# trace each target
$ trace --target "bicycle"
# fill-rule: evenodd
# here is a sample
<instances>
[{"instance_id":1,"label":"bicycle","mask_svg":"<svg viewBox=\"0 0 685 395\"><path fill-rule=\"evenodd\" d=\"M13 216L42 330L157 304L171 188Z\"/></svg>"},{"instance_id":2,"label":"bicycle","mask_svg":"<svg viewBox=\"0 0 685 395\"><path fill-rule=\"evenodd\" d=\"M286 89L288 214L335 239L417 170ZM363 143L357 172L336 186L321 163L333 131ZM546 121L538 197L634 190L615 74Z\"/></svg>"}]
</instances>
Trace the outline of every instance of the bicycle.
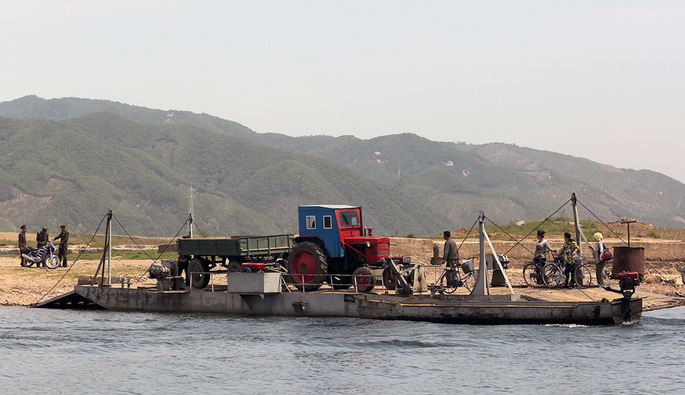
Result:
<instances>
[{"instance_id":1,"label":"bicycle","mask_svg":"<svg viewBox=\"0 0 685 395\"><path fill-rule=\"evenodd\" d=\"M550 288L559 287L566 282L565 270L562 266L562 262L555 257L554 261L545 265L542 270L542 277L544 284ZM592 273L586 264L580 263L576 263L576 272L574 277L572 273L571 275L572 287L585 288L589 287L592 280Z\"/></svg>"},{"instance_id":2,"label":"bicycle","mask_svg":"<svg viewBox=\"0 0 685 395\"><path fill-rule=\"evenodd\" d=\"M434 285L429 286L432 296L437 292L451 294L455 292L457 288L464 286L470 293L476 285L477 275L474 265L474 256L463 261L462 264L455 267L450 267L448 264L443 270L443 272ZM463 277L461 274L463 271Z\"/></svg>"},{"instance_id":3,"label":"bicycle","mask_svg":"<svg viewBox=\"0 0 685 395\"><path fill-rule=\"evenodd\" d=\"M545 265L547 261L546 257L543 262L538 262L534 261L525 265L523 269L523 277L525 282L527 286L533 287L542 285L546 285L545 284L542 277L542 270ZM552 255L552 252L556 253L556 249L551 252L547 251L547 255Z\"/></svg>"}]
</instances>

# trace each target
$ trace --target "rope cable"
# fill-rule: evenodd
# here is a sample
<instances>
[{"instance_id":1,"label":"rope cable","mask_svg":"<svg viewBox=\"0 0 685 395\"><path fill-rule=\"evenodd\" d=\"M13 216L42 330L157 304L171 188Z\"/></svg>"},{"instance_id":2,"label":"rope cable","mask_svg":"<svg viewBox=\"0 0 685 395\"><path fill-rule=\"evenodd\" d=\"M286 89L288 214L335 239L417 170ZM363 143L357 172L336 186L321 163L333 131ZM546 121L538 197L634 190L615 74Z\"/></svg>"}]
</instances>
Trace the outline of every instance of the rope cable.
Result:
<instances>
[{"instance_id":1,"label":"rope cable","mask_svg":"<svg viewBox=\"0 0 685 395\"><path fill-rule=\"evenodd\" d=\"M571 199L569 199L561 206L555 211L546 218L537 226L533 229L525 236L508 250L503 254L506 255L518 245L522 242L534 232L537 230L545 223L570 202L571 202Z\"/></svg>"},{"instance_id":2,"label":"rope cable","mask_svg":"<svg viewBox=\"0 0 685 395\"><path fill-rule=\"evenodd\" d=\"M72 263L72 265L68 267L64 274L60 278L51 289L41 296L39 300L33 304L36 305L45 298L48 294L54 290L57 286L66 276L71 270L80 258L83 253L85 252L85 248L79 252L76 259ZM96 230L89 241L86 245L90 245L93 240L97 234L101 226L105 219L106 219L107 215L105 215L100 222Z\"/></svg>"},{"instance_id":3,"label":"rope cable","mask_svg":"<svg viewBox=\"0 0 685 395\"><path fill-rule=\"evenodd\" d=\"M498 225L491 220L491 219L486 216L485 218L493 225L498 229L504 233L510 238L515 241L517 241L518 240L503 229ZM527 248L525 245L521 244L522 247L532 254L534 254L534 252ZM511 251L511 249L508 251L507 252ZM507 253L503 254L506 255L506 254Z\"/></svg>"},{"instance_id":4,"label":"rope cable","mask_svg":"<svg viewBox=\"0 0 685 395\"><path fill-rule=\"evenodd\" d=\"M155 259L153 261L148 267L141 275L137 277L136 282L142 281L142 279L145 275L150 269L151 266L155 264L155 263L167 249L178 237L178 236L185 227L189 221L189 219L187 219L179 229L172 239L165 245L164 252L159 253L158 257Z\"/></svg>"}]
</instances>

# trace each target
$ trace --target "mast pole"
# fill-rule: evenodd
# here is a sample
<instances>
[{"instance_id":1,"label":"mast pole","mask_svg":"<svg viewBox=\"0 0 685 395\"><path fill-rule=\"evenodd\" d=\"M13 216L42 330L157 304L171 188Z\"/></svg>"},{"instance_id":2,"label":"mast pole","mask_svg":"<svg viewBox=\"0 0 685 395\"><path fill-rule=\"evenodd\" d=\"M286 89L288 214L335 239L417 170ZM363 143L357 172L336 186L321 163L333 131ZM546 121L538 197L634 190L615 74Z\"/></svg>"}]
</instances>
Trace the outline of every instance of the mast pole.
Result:
<instances>
[{"instance_id":1,"label":"mast pole","mask_svg":"<svg viewBox=\"0 0 685 395\"><path fill-rule=\"evenodd\" d=\"M571 199L573 211L575 228L575 239L577 243L578 247L578 252L580 256L582 253L581 232L579 219L577 207L577 199L575 193L572 193Z\"/></svg>"},{"instance_id":2,"label":"mast pole","mask_svg":"<svg viewBox=\"0 0 685 395\"><path fill-rule=\"evenodd\" d=\"M189 224L189 236L192 240L194 233L193 219L194 209L194 190L192 186L190 186L189 195L189 220L188 218Z\"/></svg>"},{"instance_id":3,"label":"mast pole","mask_svg":"<svg viewBox=\"0 0 685 395\"><path fill-rule=\"evenodd\" d=\"M107 284L111 287L111 270L112 250L112 235L111 228L112 218L113 214L110 208L107 215L107 236L108 258L108 279Z\"/></svg>"},{"instance_id":4,"label":"mast pole","mask_svg":"<svg viewBox=\"0 0 685 395\"><path fill-rule=\"evenodd\" d=\"M478 219L479 225L479 234L480 238L479 247L480 247L479 254L479 268L477 281L470 295L489 295L489 290L487 274L488 274L487 268L487 264L485 260L485 231L484 224L485 220L484 211L481 211Z\"/></svg>"}]
</instances>

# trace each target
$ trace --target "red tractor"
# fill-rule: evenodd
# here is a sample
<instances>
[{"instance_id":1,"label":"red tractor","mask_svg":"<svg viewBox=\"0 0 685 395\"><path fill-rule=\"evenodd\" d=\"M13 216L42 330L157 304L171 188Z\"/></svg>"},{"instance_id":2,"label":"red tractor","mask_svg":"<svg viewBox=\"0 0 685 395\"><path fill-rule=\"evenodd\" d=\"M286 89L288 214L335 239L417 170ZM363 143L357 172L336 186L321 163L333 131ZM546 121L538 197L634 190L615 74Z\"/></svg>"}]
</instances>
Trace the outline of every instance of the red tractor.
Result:
<instances>
[{"instance_id":1,"label":"red tractor","mask_svg":"<svg viewBox=\"0 0 685 395\"><path fill-rule=\"evenodd\" d=\"M388 237L372 237L372 229L363 227L361 207L337 205L298 206L299 236L293 240L297 243L290 252L288 258L289 273L293 282L298 289L309 291L317 290L324 281L329 282L331 286L337 289L345 289L354 284L360 292L369 292L375 285L374 272L384 268L383 259L390 257L390 241Z\"/></svg>"}]
</instances>

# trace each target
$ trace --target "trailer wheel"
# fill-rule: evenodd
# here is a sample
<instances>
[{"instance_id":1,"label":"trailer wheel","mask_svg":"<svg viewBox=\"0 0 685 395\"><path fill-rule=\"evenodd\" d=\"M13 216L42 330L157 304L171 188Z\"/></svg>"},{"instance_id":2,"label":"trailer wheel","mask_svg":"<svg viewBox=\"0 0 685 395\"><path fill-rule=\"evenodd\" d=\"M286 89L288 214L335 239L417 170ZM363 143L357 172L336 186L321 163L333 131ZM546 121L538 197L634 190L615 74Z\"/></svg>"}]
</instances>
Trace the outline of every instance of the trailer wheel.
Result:
<instances>
[{"instance_id":1,"label":"trailer wheel","mask_svg":"<svg viewBox=\"0 0 685 395\"><path fill-rule=\"evenodd\" d=\"M318 289L324 280L327 272L327 263L324 255L321 249L315 244L311 242L303 242L297 244L290 253L289 258L289 273L296 288L309 292Z\"/></svg>"},{"instance_id":2,"label":"trailer wheel","mask_svg":"<svg viewBox=\"0 0 685 395\"><path fill-rule=\"evenodd\" d=\"M209 268L208 263L204 260L200 258L193 258L188 265L188 274L190 277L190 282L193 288L201 289L205 288L208 284L210 279Z\"/></svg>"},{"instance_id":3,"label":"trailer wheel","mask_svg":"<svg viewBox=\"0 0 685 395\"><path fill-rule=\"evenodd\" d=\"M227 271L230 272L241 272L242 268L242 263L236 260L230 260L228 265L227 266Z\"/></svg>"},{"instance_id":4,"label":"trailer wheel","mask_svg":"<svg viewBox=\"0 0 685 395\"><path fill-rule=\"evenodd\" d=\"M374 287L374 277L370 270L366 267L358 267L353 273L353 279L355 283L356 289L359 292L364 292L362 293L370 292Z\"/></svg>"}]
</instances>

